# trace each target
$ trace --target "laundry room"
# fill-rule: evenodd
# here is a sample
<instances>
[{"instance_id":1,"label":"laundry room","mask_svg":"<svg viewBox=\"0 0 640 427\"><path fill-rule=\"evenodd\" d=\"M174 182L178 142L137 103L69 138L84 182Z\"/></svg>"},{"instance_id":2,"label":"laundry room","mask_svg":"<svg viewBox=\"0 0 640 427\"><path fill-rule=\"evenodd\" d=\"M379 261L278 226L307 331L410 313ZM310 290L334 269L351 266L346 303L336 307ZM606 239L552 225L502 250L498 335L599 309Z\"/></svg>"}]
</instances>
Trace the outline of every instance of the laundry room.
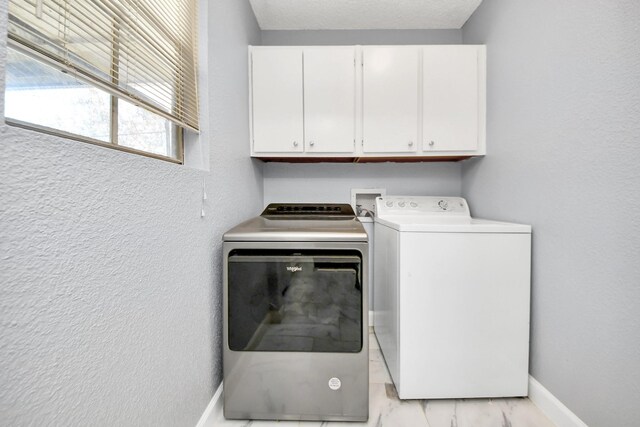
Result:
<instances>
[{"instance_id":1,"label":"laundry room","mask_svg":"<svg viewBox=\"0 0 640 427\"><path fill-rule=\"evenodd\" d=\"M640 144L640 1L377 0L0 0L0 146L0 425L112 426L343 425L457 427L513 426L632 427L640 425L640 285Z\"/></svg>"}]
</instances>

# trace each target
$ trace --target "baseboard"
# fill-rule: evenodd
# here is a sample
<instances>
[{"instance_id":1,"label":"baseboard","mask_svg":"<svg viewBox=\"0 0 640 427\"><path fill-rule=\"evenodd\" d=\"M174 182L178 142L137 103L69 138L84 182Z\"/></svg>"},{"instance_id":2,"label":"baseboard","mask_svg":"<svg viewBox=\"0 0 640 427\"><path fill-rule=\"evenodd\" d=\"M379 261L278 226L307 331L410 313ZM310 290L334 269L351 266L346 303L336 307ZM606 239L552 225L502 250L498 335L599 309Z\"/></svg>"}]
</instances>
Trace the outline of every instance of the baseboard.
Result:
<instances>
[{"instance_id":1,"label":"baseboard","mask_svg":"<svg viewBox=\"0 0 640 427\"><path fill-rule=\"evenodd\" d=\"M196 426L197 427L215 427L215 419L221 419L223 412L223 401L222 397L223 387L222 381L219 386L211 400L207 406Z\"/></svg>"},{"instance_id":2,"label":"baseboard","mask_svg":"<svg viewBox=\"0 0 640 427\"><path fill-rule=\"evenodd\" d=\"M588 427L584 422L569 409L548 390L530 375L529 377L529 399L558 427Z\"/></svg>"}]
</instances>

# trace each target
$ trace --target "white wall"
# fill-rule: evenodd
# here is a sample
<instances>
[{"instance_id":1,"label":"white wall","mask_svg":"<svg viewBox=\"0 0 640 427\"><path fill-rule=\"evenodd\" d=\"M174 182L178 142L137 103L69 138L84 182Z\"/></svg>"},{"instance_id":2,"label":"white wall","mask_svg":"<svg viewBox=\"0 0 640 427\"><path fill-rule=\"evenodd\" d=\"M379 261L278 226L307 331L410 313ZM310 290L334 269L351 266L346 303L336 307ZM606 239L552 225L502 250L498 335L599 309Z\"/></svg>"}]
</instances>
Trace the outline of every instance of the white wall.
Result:
<instances>
[{"instance_id":1,"label":"white wall","mask_svg":"<svg viewBox=\"0 0 640 427\"><path fill-rule=\"evenodd\" d=\"M209 88L207 96L209 115L204 118L211 155L208 172L68 140L47 136L0 125L0 279L0 425L195 425L221 380L221 295L220 234L239 221L254 215L262 208L262 164L248 158L248 126L246 45L260 42L260 34L247 1L223 0L209 3L208 64L204 66ZM0 86L4 86L6 38L0 38ZM6 34L7 0L0 1L0 33ZM209 197L205 204L206 217L200 218L203 180Z\"/></svg>"},{"instance_id":2,"label":"white wall","mask_svg":"<svg viewBox=\"0 0 640 427\"><path fill-rule=\"evenodd\" d=\"M531 1L485 0L463 29L464 43L486 43L488 52L488 155L463 166L463 191L475 215L533 224L533 263L531 348L531 374L591 427L605 426L628 427L640 425L640 250L640 4L637 0L561 2L549 0Z\"/></svg>"},{"instance_id":3,"label":"white wall","mask_svg":"<svg viewBox=\"0 0 640 427\"><path fill-rule=\"evenodd\" d=\"M459 195L461 190L461 163L413 163L345 164L298 164L266 163L264 170L264 203L277 202L341 202L350 203L350 188L366 188L381 187L387 189L387 194L428 195ZM326 45L417 44L454 44L461 43L461 30L373 30L367 31L353 30L325 31L261 31L263 45Z\"/></svg>"}]
</instances>

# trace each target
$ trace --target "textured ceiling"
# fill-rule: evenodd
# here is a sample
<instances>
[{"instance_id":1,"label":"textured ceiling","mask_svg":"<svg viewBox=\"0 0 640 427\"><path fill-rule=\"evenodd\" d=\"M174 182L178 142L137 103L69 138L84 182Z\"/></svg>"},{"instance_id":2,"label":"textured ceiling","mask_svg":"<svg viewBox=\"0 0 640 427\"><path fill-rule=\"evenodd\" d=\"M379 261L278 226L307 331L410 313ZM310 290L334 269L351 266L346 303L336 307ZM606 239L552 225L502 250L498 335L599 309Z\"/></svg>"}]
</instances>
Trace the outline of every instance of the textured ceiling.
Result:
<instances>
[{"instance_id":1,"label":"textured ceiling","mask_svg":"<svg viewBox=\"0 0 640 427\"><path fill-rule=\"evenodd\" d=\"M320 30L363 29L460 29L483 0L250 0L261 30Z\"/></svg>"}]
</instances>

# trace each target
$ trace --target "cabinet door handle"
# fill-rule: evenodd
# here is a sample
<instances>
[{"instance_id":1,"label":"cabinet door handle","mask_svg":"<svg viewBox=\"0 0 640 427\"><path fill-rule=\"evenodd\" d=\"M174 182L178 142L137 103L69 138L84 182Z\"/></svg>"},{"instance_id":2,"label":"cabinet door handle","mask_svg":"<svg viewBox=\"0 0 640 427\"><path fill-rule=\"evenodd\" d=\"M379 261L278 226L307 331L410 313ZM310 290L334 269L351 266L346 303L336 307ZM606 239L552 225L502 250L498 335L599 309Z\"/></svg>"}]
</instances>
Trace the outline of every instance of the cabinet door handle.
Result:
<instances>
[{"instance_id":1,"label":"cabinet door handle","mask_svg":"<svg viewBox=\"0 0 640 427\"><path fill-rule=\"evenodd\" d=\"M433 147L434 145L434 141L433 140L429 142L429 146Z\"/></svg>"},{"instance_id":2,"label":"cabinet door handle","mask_svg":"<svg viewBox=\"0 0 640 427\"><path fill-rule=\"evenodd\" d=\"M315 142L314 141L310 141L309 145L310 143L310 146L314 146L315 144Z\"/></svg>"},{"instance_id":3,"label":"cabinet door handle","mask_svg":"<svg viewBox=\"0 0 640 427\"><path fill-rule=\"evenodd\" d=\"M411 147L413 146L413 141L409 141L408 146Z\"/></svg>"},{"instance_id":4,"label":"cabinet door handle","mask_svg":"<svg viewBox=\"0 0 640 427\"><path fill-rule=\"evenodd\" d=\"M298 146L298 142L297 141L293 141L293 146L296 147Z\"/></svg>"}]
</instances>

